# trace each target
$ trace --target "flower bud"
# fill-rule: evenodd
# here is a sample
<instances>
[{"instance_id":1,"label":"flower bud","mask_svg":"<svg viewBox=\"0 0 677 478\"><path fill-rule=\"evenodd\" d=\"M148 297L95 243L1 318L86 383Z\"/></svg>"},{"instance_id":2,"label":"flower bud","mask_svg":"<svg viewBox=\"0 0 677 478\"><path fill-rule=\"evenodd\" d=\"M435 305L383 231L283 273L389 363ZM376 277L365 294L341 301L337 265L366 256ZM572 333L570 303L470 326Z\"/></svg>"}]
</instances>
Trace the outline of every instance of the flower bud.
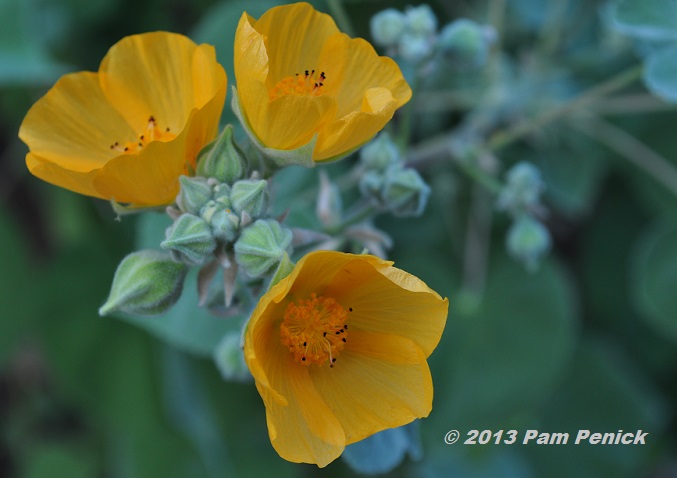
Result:
<instances>
[{"instance_id":1,"label":"flower bud","mask_svg":"<svg viewBox=\"0 0 677 478\"><path fill-rule=\"evenodd\" d=\"M109 296L105 304L98 310L101 316L108 315L115 312L120 312L137 315L157 315L169 309L180 298L187 269L186 265L173 261L169 255L158 251L142 250L128 255L121 262L116 271Z\"/></svg>"},{"instance_id":2,"label":"flower bud","mask_svg":"<svg viewBox=\"0 0 677 478\"><path fill-rule=\"evenodd\" d=\"M240 343L241 341L240 334L231 332L226 334L215 348L213 356L214 361L223 378L227 380L240 381L249 381L252 377L244 359L243 348Z\"/></svg>"},{"instance_id":3,"label":"flower bud","mask_svg":"<svg viewBox=\"0 0 677 478\"><path fill-rule=\"evenodd\" d=\"M423 4L416 7L408 7L405 12L408 30L414 35L423 37L432 35L436 32L437 24L437 17L428 4Z\"/></svg>"},{"instance_id":4,"label":"flower bud","mask_svg":"<svg viewBox=\"0 0 677 478\"><path fill-rule=\"evenodd\" d=\"M341 219L343 207L341 196L338 187L331 182L325 170L320 171L320 179L319 192L316 207L316 214L321 223L325 226L332 226L339 223Z\"/></svg>"},{"instance_id":5,"label":"flower bud","mask_svg":"<svg viewBox=\"0 0 677 478\"><path fill-rule=\"evenodd\" d=\"M234 246L235 260L251 277L262 277L274 271L286 254L291 252L292 231L281 226L277 221L270 219L260 219L242 230L239 237Z\"/></svg>"},{"instance_id":6,"label":"flower bud","mask_svg":"<svg viewBox=\"0 0 677 478\"><path fill-rule=\"evenodd\" d=\"M488 55L490 45L495 37L495 32L489 27L483 27L471 20L467 19L458 19L444 27L440 33L437 45L446 58L456 66L471 68L479 67L485 63Z\"/></svg>"},{"instance_id":7,"label":"flower bud","mask_svg":"<svg viewBox=\"0 0 677 478\"><path fill-rule=\"evenodd\" d=\"M230 195L230 200L234 211L238 214L245 212L254 218L260 217L266 213L268 206L269 196L268 198L267 182L264 180L248 179L250 180L240 180L233 184Z\"/></svg>"},{"instance_id":8,"label":"flower bud","mask_svg":"<svg viewBox=\"0 0 677 478\"><path fill-rule=\"evenodd\" d=\"M547 253L551 246L551 238L548 230L544 227L542 223L527 215L523 215L514 222L507 233L506 244L507 249L510 255L521 262L524 263L528 270L533 271L537 269L541 257Z\"/></svg>"},{"instance_id":9,"label":"flower bud","mask_svg":"<svg viewBox=\"0 0 677 478\"><path fill-rule=\"evenodd\" d=\"M406 28L406 18L404 14L397 10L390 8L379 12L372 17L370 23L371 36L376 44L383 46L392 46L396 44Z\"/></svg>"},{"instance_id":10,"label":"flower bud","mask_svg":"<svg viewBox=\"0 0 677 478\"><path fill-rule=\"evenodd\" d=\"M359 190L363 197L371 199L376 205L382 206L383 202L381 196L381 191L383 187L384 181L383 173L371 170L361 176L359 184Z\"/></svg>"},{"instance_id":11,"label":"flower bud","mask_svg":"<svg viewBox=\"0 0 677 478\"><path fill-rule=\"evenodd\" d=\"M219 183L213 187L213 199L222 205L227 208L231 208L232 206L230 199L231 188L228 184L224 183Z\"/></svg>"},{"instance_id":12,"label":"flower bud","mask_svg":"<svg viewBox=\"0 0 677 478\"><path fill-rule=\"evenodd\" d=\"M418 63L432 53L432 42L426 37L406 33L401 36L399 43L399 52L402 58L414 64Z\"/></svg>"},{"instance_id":13,"label":"flower bud","mask_svg":"<svg viewBox=\"0 0 677 478\"><path fill-rule=\"evenodd\" d=\"M360 151L360 159L367 169L379 171L384 171L390 166L399 163L400 159L400 154L399 150L392 140L387 132L382 132L372 141L365 146Z\"/></svg>"},{"instance_id":14,"label":"flower bud","mask_svg":"<svg viewBox=\"0 0 677 478\"><path fill-rule=\"evenodd\" d=\"M497 208L504 210L508 210L514 214L518 214L534 206L538 205L544 186L539 170L533 164L524 161L515 165L508 171L505 185L499 194L497 201Z\"/></svg>"},{"instance_id":15,"label":"flower bud","mask_svg":"<svg viewBox=\"0 0 677 478\"><path fill-rule=\"evenodd\" d=\"M192 265L197 265L205 263L212 256L216 246L216 240L213 235L209 224L203 218L190 214L183 214L166 230L166 239L160 244L163 249L169 250L175 260L183 262Z\"/></svg>"},{"instance_id":16,"label":"flower bud","mask_svg":"<svg viewBox=\"0 0 677 478\"><path fill-rule=\"evenodd\" d=\"M226 242L233 242L237 234L240 222L239 217L223 204L217 201L211 201L201 210L200 215L211 227L212 233L216 239Z\"/></svg>"},{"instance_id":17,"label":"flower bud","mask_svg":"<svg viewBox=\"0 0 677 478\"><path fill-rule=\"evenodd\" d=\"M224 129L213 145L209 153L200 158L197 167L197 175L215 179L222 183L232 184L236 181L245 177L247 170L247 163L246 158L242 151L235 143L233 139L233 127L229 124Z\"/></svg>"},{"instance_id":18,"label":"flower bud","mask_svg":"<svg viewBox=\"0 0 677 478\"><path fill-rule=\"evenodd\" d=\"M421 177L416 170L409 168L394 167L389 169L386 173L382 191L383 201L387 209L397 216L417 216L422 214L430 194L430 188Z\"/></svg>"},{"instance_id":19,"label":"flower bud","mask_svg":"<svg viewBox=\"0 0 677 478\"><path fill-rule=\"evenodd\" d=\"M176 199L176 203L180 210L185 213L196 214L212 196L212 188L207 182L207 178L197 177L180 176L179 179L181 189Z\"/></svg>"}]
</instances>

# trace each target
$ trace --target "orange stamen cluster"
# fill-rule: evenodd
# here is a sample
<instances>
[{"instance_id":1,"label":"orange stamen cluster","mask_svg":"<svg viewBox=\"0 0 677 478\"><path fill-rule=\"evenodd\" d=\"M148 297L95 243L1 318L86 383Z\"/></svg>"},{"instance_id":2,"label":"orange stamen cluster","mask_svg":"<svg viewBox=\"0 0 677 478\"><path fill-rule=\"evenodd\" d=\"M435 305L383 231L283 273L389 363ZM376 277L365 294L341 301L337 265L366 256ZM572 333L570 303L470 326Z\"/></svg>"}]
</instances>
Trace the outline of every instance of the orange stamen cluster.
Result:
<instances>
[{"instance_id":1,"label":"orange stamen cluster","mask_svg":"<svg viewBox=\"0 0 677 478\"><path fill-rule=\"evenodd\" d=\"M317 75L315 70L305 70L303 75L297 73L293 76L286 77L280 81L270 90L269 94L270 102L283 96L290 95L299 95L318 96L323 93L322 88L326 79L324 71Z\"/></svg>"},{"instance_id":2,"label":"orange stamen cluster","mask_svg":"<svg viewBox=\"0 0 677 478\"><path fill-rule=\"evenodd\" d=\"M110 149L121 153L130 154L137 153L151 142L154 141L161 141L165 142L175 139L176 135L170 131L170 127L166 127L163 131L158 125L154 117L150 116L146 129L142 134L140 134L137 141L127 142L123 145L116 141L116 142L110 145Z\"/></svg>"},{"instance_id":3,"label":"orange stamen cluster","mask_svg":"<svg viewBox=\"0 0 677 478\"><path fill-rule=\"evenodd\" d=\"M288 347L295 361L307 365L313 364L322 365L328 362L333 367L338 355L343 349L347 342L348 328L346 324L347 311L332 298L323 297L312 293L310 299L301 299L287 306L280 328L280 335L282 344Z\"/></svg>"}]
</instances>

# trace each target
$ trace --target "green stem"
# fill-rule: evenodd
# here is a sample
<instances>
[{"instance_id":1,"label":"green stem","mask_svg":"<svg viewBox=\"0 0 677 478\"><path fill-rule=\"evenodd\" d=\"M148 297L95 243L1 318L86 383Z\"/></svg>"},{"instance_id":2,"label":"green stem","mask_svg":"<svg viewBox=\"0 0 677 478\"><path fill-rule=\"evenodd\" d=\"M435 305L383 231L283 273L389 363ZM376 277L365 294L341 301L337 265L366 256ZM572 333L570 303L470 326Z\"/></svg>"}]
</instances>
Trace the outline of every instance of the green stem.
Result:
<instances>
[{"instance_id":1,"label":"green stem","mask_svg":"<svg viewBox=\"0 0 677 478\"><path fill-rule=\"evenodd\" d=\"M379 211L376 207L370 204L363 204L357 211L346 218L340 223L331 227L325 228L323 232L333 236L343 232L347 228L355 224L359 223L376 214Z\"/></svg>"},{"instance_id":2,"label":"green stem","mask_svg":"<svg viewBox=\"0 0 677 478\"><path fill-rule=\"evenodd\" d=\"M592 129L589 124L570 123L579 131L592 137L620 155L649 175L677 197L677 168L669 161L629 133L611 123L599 118L592 118Z\"/></svg>"},{"instance_id":3,"label":"green stem","mask_svg":"<svg viewBox=\"0 0 677 478\"><path fill-rule=\"evenodd\" d=\"M552 122L568 115L587 106L598 99L627 86L640 78L643 70L643 65L636 65L622 72L602 83L591 88L572 100L550 110L536 118L526 119L504 130L499 131L490 137L487 144L490 150L497 151Z\"/></svg>"},{"instance_id":4,"label":"green stem","mask_svg":"<svg viewBox=\"0 0 677 478\"><path fill-rule=\"evenodd\" d=\"M345 33L351 37L354 37L355 35L350 19L346 12L341 0L326 0L331 14L336 21L340 29Z\"/></svg>"},{"instance_id":5,"label":"green stem","mask_svg":"<svg viewBox=\"0 0 677 478\"><path fill-rule=\"evenodd\" d=\"M487 192L476 184L473 188L466 237L463 270L463 290L476 297L481 297L485 288L488 260L492 221L492 202Z\"/></svg>"}]
</instances>

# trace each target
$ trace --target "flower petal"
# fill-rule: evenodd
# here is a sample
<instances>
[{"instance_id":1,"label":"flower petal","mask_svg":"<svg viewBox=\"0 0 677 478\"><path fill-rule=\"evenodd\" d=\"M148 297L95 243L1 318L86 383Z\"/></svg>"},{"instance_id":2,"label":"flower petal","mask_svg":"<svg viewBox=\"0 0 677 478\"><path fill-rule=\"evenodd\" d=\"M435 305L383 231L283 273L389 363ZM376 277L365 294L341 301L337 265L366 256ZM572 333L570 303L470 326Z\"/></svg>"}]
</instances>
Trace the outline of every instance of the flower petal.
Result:
<instances>
[{"instance_id":1,"label":"flower petal","mask_svg":"<svg viewBox=\"0 0 677 478\"><path fill-rule=\"evenodd\" d=\"M275 7L263 14L253 26L256 30L266 37L266 49L270 61L267 87L272 88L277 82L286 77L302 72L307 69L319 69L318 63L324 44L328 38L339 31L334 21L329 15L318 12L311 5L302 2L290 5Z\"/></svg>"},{"instance_id":2,"label":"flower petal","mask_svg":"<svg viewBox=\"0 0 677 478\"><path fill-rule=\"evenodd\" d=\"M329 38L323 50L319 64L327 71L326 92L336 97L339 107L337 114L339 118L345 116L351 112L360 111L365 92L372 88L384 88L389 90L396 101L396 109L410 100L412 93L397 64L391 58L378 56L373 47L366 41L360 38L352 39L341 32Z\"/></svg>"},{"instance_id":3,"label":"flower petal","mask_svg":"<svg viewBox=\"0 0 677 478\"><path fill-rule=\"evenodd\" d=\"M280 342L278 317L283 308L268 304L262 307L258 306L247 328L245 344L245 358L249 368L256 381L257 388L264 401L266 408L266 415L271 442L278 453L286 460L296 462L316 463L322 468L339 456L345 447L345 437L341 425L315 388L308 374L308 367L294 362L289 352Z\"/></svg>"},{"instance_id":4,"label":"flower petal","mask_svg":"<svg viewBox=\"0 0 677 478\"><path fill-rule=\"evenodd\" d=\"M333 368L316 368L311 371L313 383L341 423L345 431L347 444L353 443L384 429L403 425L416 419L428 416L432 407L433 389L431 375L423 353L417 345L409 339L389 334L374 334L353 329L351 324L346 347Z\"/></svg>"},{"instance_id":5,"label":"flower petal","mask_svg":"<svg viewBox=\"0 0 677 478\"><path fill-rule=\"evenodd\" d=\"M57 164L60 169L86 173L99 168L113 156L109 146L121 137L125 137L133 133L126 121L110 104L100 88L97 73L79 72L64 76L39 100L29 110L19 130L19 137L28 145L37 162L32 159L29 163L36 167L38 162L42 164L48 161ZM54 178L41 177L47 181L66 188ZM57 171L53 168L41 168L42 172Z\"/></svg>"},{"instance_id":6,"label":"flower petal","mask_svg":"<svg viewBox=\"0 0 677 478\"><path fill-rule=\"evenodd\" d=\"M188 38L182 35L164 32L154 32L145 34L128 36L113 46L103 60L100 67L102 90L136 132L142 131L146 126L149 117L154 116L162 128L170 127L172 131L180 132L194 107L201 108L203 104L194 104L193 57L198 47ZM213 75L221 67L215 67L203 73L208 76ZM201 94L202 98L210 96Z\"/></svg>"},{"instance_id":7,"label":"flower petal","mask_svg":"<svg viewBox=\"0 0 677 478\"><path fill-rule=\"evenodd\" d=\"M353 112L344 117L325 125L320 131L313 155L313 159L317 161L328 160L337 156L341 156L357 148L371 139L377 132L381 130L392 117L397 107L397 100L393 98L390 91L384 88L372 88L365 92L360 111Z\"/></svg>"},{"instance_id":8,"label":"flower petal","mask_svg":"<svg viewBox=\"0 0 677 478\"><path fill-rule=\"evenodd\" d=\"M93 185L93 180L98 170L93 170L89 172L74 171L63 167L56 163L43 159L32 153L28 153L26 157L26 163L29 170L33 175L47 182L80 194L96 197L103 198Z\"/></svg>"},{"instance_id":9,"label":"flower petal","mask_svg":"<svg viewBox=\"0 0 677 478\"><path fill-rule=\"evenodd\" d=\"M324 295L333 297L345 307L353 307L350 317L349 327L376 333L395 334L410 339L420 347L426 357L430 355L439 342L446 322L448 303L447 299L442 300L439 295L427 287L419 278L406 274L407 280L402 280L403 271L395 275L401 282L394 281L382 273L380 269L386 266L377 267L364 261L355 260L345 265L333 279L331 285L325 290ZM411 289L406 289L401 286L402 282L409 282Z\"/></svg>"}]
</instances>

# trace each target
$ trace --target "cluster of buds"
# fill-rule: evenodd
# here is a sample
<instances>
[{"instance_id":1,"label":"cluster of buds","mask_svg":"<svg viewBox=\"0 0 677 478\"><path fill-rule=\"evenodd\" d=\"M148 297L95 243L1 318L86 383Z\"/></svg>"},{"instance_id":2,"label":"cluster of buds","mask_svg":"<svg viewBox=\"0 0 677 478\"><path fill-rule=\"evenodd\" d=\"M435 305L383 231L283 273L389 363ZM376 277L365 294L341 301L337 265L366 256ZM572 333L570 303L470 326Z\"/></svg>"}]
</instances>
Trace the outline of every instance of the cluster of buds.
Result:
<instances>
[{"instance_id":1,"label":"cluster of buds","mask_svg":"<svg viewBox=\"0 0 677 478\"><path fill-rule=\"evenodd\" d=\"M360 158L365 171L360 180L359 187L362 195L370 200L375 206L396 216L418 216L423 212L430 193L430 188L415 169L405 167L398 148L392 141L388 133L383 132L376 139L362 149L360 153Z\"/></svg>"},{"instance_id":2,"label":"cluster of buds","mask_svg":"<svg viewBox=\"0 0 677 478\"><path fill-rule=\"evenodd\" d=\"M390 8L382 11L373 16L370 23L372 37L375 43L388 49L390 54L399 56L410 63L418 64L429 58L438 58L458 69L470 69L477 68L485 64L490 47L496 41L496 32L492 27L481 25L469 19L458 19L444 26L441 31L437 31L438 21L436 15L428 5L423 4L415 7L407 7L404 12Z\"/></svg>"},{"instance_id":3,"label":"cluster of buds","mask_svg":"<svg viewBox=\"0 0 677 478\"><path fill-rule=\"evenodd\" d=\"M497 207L508 212L513 218L513 222L507 233L506 246L510 255L521 262L530 270L536 269L542 257L550 250L552 241L548 230L536 217L543 214L543 208L541 204L541 195L544 189L544 184L539 171L533 164L526 162L520 162L513 166L506 174L506 182L497 199Z\"/></svg>"},{"instance_id":4,"label":"cluster of buds","mask_svg":"<svg viewBox=\"0 0 677 478\"><path fill-rule=\"evenodd\" d=\"M231 305L236 287L237 271L242 270L250 278L264 278L274 273L282 263L287 264L291 250L292 233L275 219L268 217L269 203L268 182L260 178L256 172L248 174L247 159L235 143L230 126L225 128L219 138L202 153L197 164L197 177L180 176L180 191L173 206L167 207L167 212L174 222L166 229L165 238L160 245L165 252L148 250L136 252L126 257L118 269L109 298L100 311L101 315L118 311L138 315L154 315L164 312L176 302L181 295L183 283L188 266L200 266L202 270L198 284L201 304L207 301L208 284L214 277L219 267L223 268L225 306Z\"/></svg>"}]
</instances>

